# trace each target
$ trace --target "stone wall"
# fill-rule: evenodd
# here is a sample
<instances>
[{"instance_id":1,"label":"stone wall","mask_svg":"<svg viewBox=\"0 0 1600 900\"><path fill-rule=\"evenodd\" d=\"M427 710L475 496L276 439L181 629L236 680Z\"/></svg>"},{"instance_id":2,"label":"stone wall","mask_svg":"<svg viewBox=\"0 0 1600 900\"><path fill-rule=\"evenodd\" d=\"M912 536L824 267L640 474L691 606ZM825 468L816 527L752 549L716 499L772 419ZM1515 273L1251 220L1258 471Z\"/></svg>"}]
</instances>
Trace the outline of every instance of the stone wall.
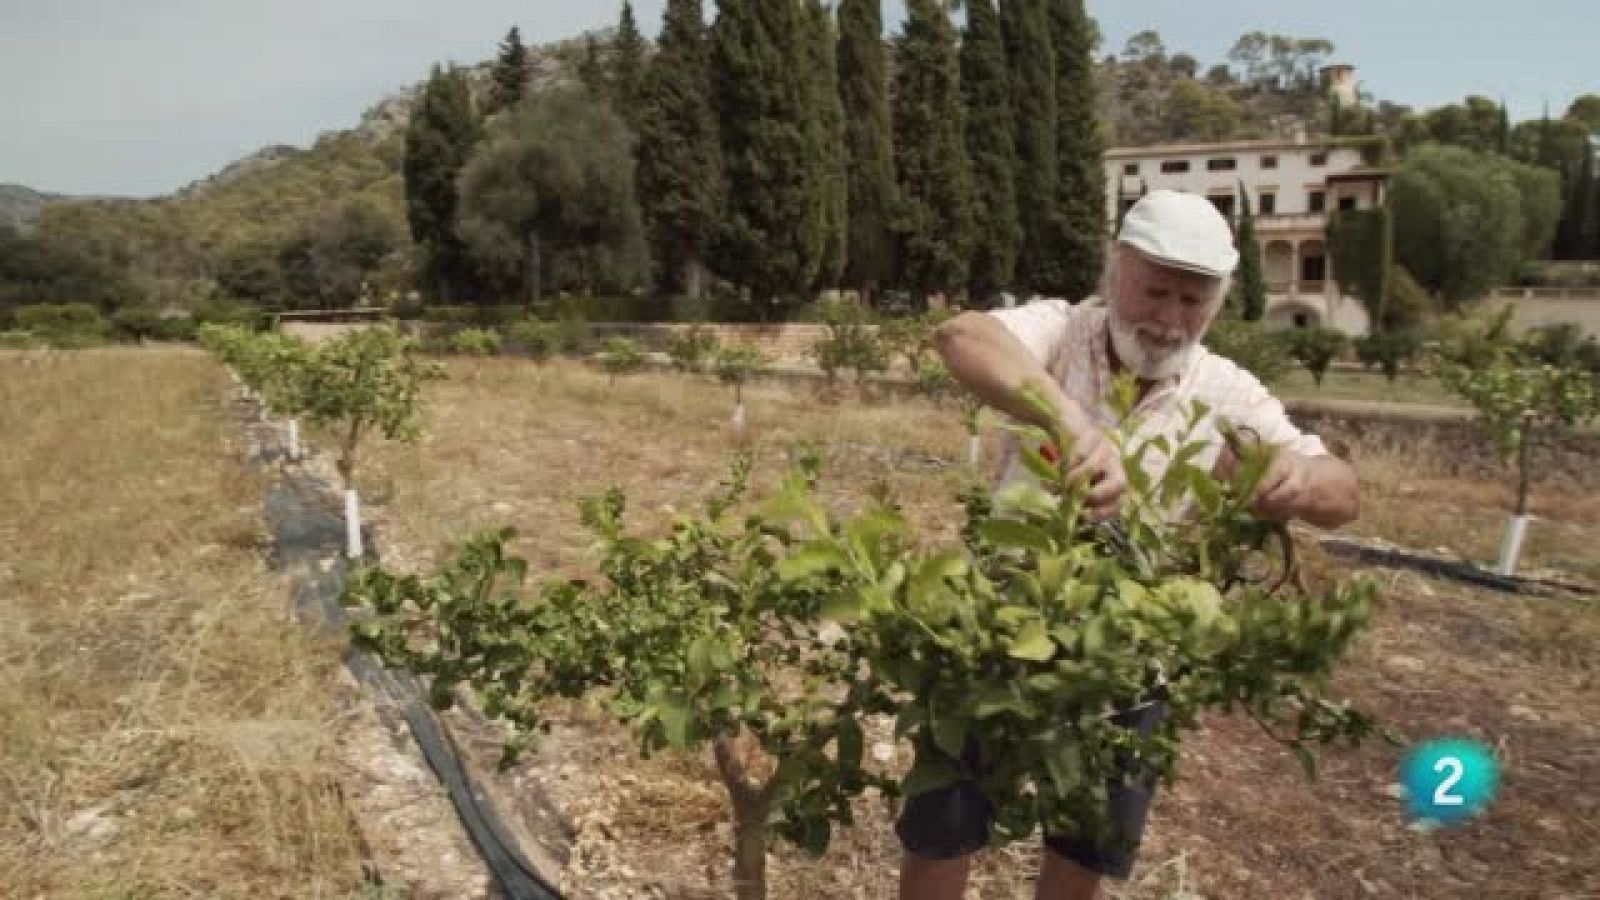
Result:
<instances>
[{"instance_id":1,"label":"stone wall","mask_svg":"<svg viewBox=\"0 0 1600 900\"><path fill-rule=\"evenodd\" d=\"M811 347L826 336L826 329L822 324L803 322L787 322L766 324L703 323L702 327L710 329L722 345L752 345L777 362L802 363L812 360ZM682 333L695 326L688 323L595 323L589 327L598 338L620 335L634 339L647 349L665 350L670 339L676 333Z\"/></svg>"}]
</instances>

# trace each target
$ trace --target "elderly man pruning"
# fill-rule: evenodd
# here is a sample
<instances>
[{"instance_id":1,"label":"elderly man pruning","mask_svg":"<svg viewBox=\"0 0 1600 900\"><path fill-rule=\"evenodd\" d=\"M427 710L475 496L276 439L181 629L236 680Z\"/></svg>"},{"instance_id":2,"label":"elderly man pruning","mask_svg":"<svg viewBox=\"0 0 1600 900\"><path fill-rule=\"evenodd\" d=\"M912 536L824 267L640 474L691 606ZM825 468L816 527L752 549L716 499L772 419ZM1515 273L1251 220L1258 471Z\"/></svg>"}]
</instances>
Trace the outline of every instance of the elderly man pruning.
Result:
<instances>
[{"instance_id":1,"label":"elderly man pruning","mask_svg":"<svg viewBox=\"0 0 1600 900\"><path fill-rule=\"evenodd\" d=\"M1209 445L1197 464L1224 469L1231 465L1217 422L1252 431L1279 451L1254 500L1257 513L1273 520L1301 519L1321 527L1337 527L1357 517L1359 484L1351 467L1328 453L1319 438L1298 431L1276 399L1250 374L1199 343L1223 304L1238 257L1228 223L1204 197L1159 190L1144 197L1128 213L1107 261L1099 305L1047 301L991 313L966 313L946 323L936 334L936 346L953 375L984 402L1025 421L1036 416L1017 396L1031 384L1052 401L1074 441L1072 471L1087 482L1090 507L1097 518L1114 518L1127 487L1121 456L1106 432L1119 424L1105 402L1113 377L1133 373L1139 386L1138 437L1176 436L1194 400L1211 409L1196 437ZM899 895L905 900L955 900L963 895L972 853L988 841L990 807L974 782L966 781L910 799L896 828L906 850ZM1154 790L1151 778L1132 772L1132 785L1108 785L1118 837L1106 843L1071 835L1046 835L1037 895L1042 900L1088 900L1098 896L1101 877L1128 877ZM1165 711L1158 695L1117 717L1128 728L1151 729ZM1013 458L1002 480L1019 475Z\"/></svg>"}]
</instances>

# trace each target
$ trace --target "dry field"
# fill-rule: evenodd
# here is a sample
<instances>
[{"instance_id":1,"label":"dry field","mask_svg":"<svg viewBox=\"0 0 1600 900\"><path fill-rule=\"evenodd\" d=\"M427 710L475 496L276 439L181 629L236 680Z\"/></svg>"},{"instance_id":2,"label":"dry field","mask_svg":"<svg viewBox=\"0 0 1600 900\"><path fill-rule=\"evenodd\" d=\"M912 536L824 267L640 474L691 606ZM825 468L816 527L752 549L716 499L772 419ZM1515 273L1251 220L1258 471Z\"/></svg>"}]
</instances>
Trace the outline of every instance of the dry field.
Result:
<instances>
[{"instance_id":1,"label":"dry field","mask_svg":"<svg viewBox=\"0 0 1600 900\"><path fill-rule=\"evenodd\" d=\"M0 897L334 897L361 893L361 853L327 745L337 715L330 688L336 648L306 640L286 616L287 586L261 565L260 480L244 462L222 372L191 351L102 350L44 364L0 356L0 614ZM1120 898L1600 897L1599 598L1505 596L1407 572L1371 571L1386 592L1386 608L1341 675L1342 688L1414 739L1460 733L1495 746L1505 768L1500 797L1487 816L1464 828L1426 833L1407 828L1392 792L1399 752L1383 746L1329 753L1314 785L1248 722L1215 718L1187 742L1181 783L1158 799L1140 867ZM627 488L632 522L648 529L698 502L722 475L733 446L728 389L704 380L663 374L608 380L577 364L452 360L451 380L432 387L420 444L374 446L359 480L385 561L401 567L425 567L477 527L510 523L535 572L582 573L588 561L574 502L615 482ZM590 708L571 706L533 759L496 781L503 809L522 808L516 785L540 784L572 833L545 837L571 854L560 878L571 897L728 897L729 844L722 792L707 758L670 756L639 762L625 734ZM958 511L951 499L966 444L955 410L914 401L826 403L801 390L761 386L747 390L759 486L803 440L826 451L831 500L845 508L883 481L932 535L953 536ZM1447 479L1429 466L1429 447L1382 456L1357 446L1366 510L1354 532L1479 559L1491 556L1510 493L1503 486ZM858 822L818 861L778 846L770 873L774 897L892 897L898 850L882 803L862 802ZM1600 509L1565 485L1540 486L1532 563L1594 580ZM1036 853L1023 845L985 854L970 897L1026 898ZM464 744L486 758L492 744L468 733Z\"/></svg>"}]
</instances>

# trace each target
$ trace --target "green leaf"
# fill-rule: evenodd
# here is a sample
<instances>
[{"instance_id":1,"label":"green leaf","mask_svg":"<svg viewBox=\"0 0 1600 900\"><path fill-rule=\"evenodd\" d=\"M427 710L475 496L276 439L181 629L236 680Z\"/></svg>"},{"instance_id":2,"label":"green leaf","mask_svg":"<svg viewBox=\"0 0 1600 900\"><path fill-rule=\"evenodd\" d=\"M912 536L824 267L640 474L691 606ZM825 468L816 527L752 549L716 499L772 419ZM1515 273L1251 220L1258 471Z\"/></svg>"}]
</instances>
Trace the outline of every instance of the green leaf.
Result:
<instances>
[{"instance_id":1,"label":"green leaf","mask_svg":"<svg viewBox=\"0 0 1600 900\"><path fill-rule=\"evenodd\" d=\"M969 724L965 717L957 715L938 717L932 722L931 731L935 745L942 751L954 758L960 758L965 745Z\"/></svg>"},{"instance_id":2,"label":"green leaf","mask_svg":"<svg viewBox=\"0 0 1600 900\"><path fill-rule=\"evenodd\" d=\"M864 737L860 724L852 716L839 720L837 727L837 758L839 766L846 771L855 771L860 769L863 755Z\"/></svg>"},{"instance_id":3,"label":"green leaf","mask_svg":"<svg viewBox=\"0 0 1600 900\"><path fill-rule=\"evenodd\" d=\"M956 783L960 777L959 769L953 764L947 761L930 757L926 754L919 754L914 766L901 782L901 791L907 798L946 788Z\"/></svg>"},{"instance_id":4,"label":"green leaf","mask_svg":"<svg viewBox=\"0 0 1600 900\"><path fill-rule=\"evenodd\" d=\"M801 581L828 572L846 569L849 563L846 557L832 541L819 541L807 545L798 551L783 558L776 564L779 577L787 581Z\"/></svg>"},{"instance_id":5,"label":"green leaf","mask_svg":"<svg viewBox=\"0 0 1600 900\"><path fill-rule=\"evenodd\" d=\"M983 521L979 527L979 533L984 539L1001 548L1023 548L1045 553L1052 553L1056 551L1055 543L1043 529L1018 520L997 518Z\"/></svg>"},{"instance_id":6,"label":"green leaf","mask_svg":"<svg viewBox=\"0 0 1600 900\"><path fill-rule=\"evenodd\" d=\"M859 621L864 613L864 596L860 590L846 587L826 593L820 604L819 615L823 620L837 622L843 624Z\"/></svg>"},{"instance_id":7,"label":"green leaf","mask_svg":"<svg viewBox=\"0 0 1600 900\"><path fill-rule=\"evenodd\" d=\"M687 704L674 700L667 700L658 704L656 714L662 724L665 736L669 744L678 749L685 749L689 746L691 719L692 714Z\"/></svg>"},{"instance_id":8,"label":"green leaf","mask_svg":"<svg viewBox=\"0 0 1600 900\"><path fill-rule=\"evenodd\" d=\"M1299 743L1294 743L1291 748L1303 769L1308 779L1313 781L1317 780L1317 766L1315 757L1309 748Z\"/></svg>"},{"instance_id":9,"label":"green leaf","mask_svg":"<svg viewBox=\"0 0 1600 900\"><path fill-rule=\"evenodd\" d=\"M1220 506L1221 500L1220 492L1216 482L1209 474L1194 466L1188 466L1184 470L1189 487L1196 497L1203 511L1208 514L1214 514Z\"/></svg>"},{"instance_id":10,"label":"green leaf","mask_svg":"<svg viewBox=\"0 0 1600 900\"><path fill-rule=\"evenodd\" d=\"M1011 513L1015 512L1042 517L1048 517L1055 514L1058 502L1045 490L1037 484L1026 480L1012 482L999 489L994 498L994 510L998 513Z\"/></svg>"},{"instance_id":11,"label":"green leaf","mask_svg":"<svg viewBox=\"0 0 1600 900\"><path fill-rule=\"evenodd\" d=\"M1037 662L1042 662L1051 658L1056 650L1056 645L1047 632L1042 622L1034 621L1024 625L1018 636L1007 645L1007 654L1014 658Z\"/></svg>"}]
</instances>

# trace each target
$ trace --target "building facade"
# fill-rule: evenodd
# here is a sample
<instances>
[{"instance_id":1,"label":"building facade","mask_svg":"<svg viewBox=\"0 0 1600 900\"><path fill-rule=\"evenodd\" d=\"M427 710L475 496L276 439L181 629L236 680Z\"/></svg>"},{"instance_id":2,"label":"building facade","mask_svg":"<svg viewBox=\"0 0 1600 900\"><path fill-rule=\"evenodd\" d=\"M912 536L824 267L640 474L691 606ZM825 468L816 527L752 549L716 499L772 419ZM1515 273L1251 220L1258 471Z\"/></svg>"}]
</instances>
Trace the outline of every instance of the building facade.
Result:
<instances>
[{"instance_id":1,"label":"building facade","mask_svg":"<svg viewBox=\"0 0 1600 900\"><path fill-rule=\"evenodd\" d=\"M1387 172L1370 164L1371 141L1356 139L1296 139L1162 145L1111 149L1106 153L1107 207L1115 223L1147 190L1170 189L1207 196L1230 221L1237 222L1240 184L1250 196L1268 296L1266 323L1278 327L1331 327L1353 335L1365 335L1370 322L1360 299L1339 292L1326 242L1329 212L1336 210L1372 209L1385 202Z\"/></svg>"}]
</instances>

